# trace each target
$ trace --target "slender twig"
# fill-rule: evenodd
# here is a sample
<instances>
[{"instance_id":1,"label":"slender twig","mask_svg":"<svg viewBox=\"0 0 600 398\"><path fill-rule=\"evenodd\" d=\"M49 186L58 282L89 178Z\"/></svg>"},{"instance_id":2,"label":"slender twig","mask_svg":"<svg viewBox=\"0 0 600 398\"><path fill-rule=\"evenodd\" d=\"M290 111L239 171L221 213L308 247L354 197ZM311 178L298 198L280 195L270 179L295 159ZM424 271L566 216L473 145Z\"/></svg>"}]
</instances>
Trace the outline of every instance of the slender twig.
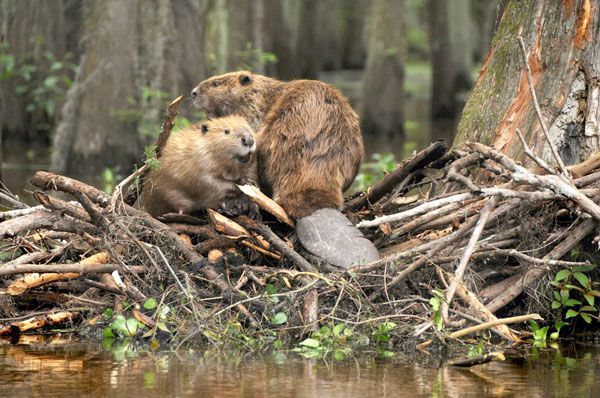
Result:
<instances>
[{"instance_id":1,"label":"slender twig","mask_svg":"<svg viewBox=\"0 0 600 398\"><path fill-rule=\"evenodd\" d=\"M459 263L452 279L451 283L446 292L445 300L442 303L441 307L442 317L446 323L448 319L448 309L458 286L461 281L472 254L475 250L484 227L492 211L498 203L497 198L494 197L489 200L480 213L478 220L465 251Z\"/></svg>"},{"instance_id":2,"label":"slender twig","mask_svg":"<svg viewBox=\"0 0 600 398\"><path fill-rule=\"evenodd\" d=\"M565 166L554 144L550 138L549 132L542 114L535 90L533 82L532 74L528 60L528 54L522 37L518 35L518 40L522 52L524 65L526 70L526 74L529 88L532 98L537 117L540 123L544 135L555 159L564 178L568 181L570 180L570 175Z\"/></svg>"}]
</instances>

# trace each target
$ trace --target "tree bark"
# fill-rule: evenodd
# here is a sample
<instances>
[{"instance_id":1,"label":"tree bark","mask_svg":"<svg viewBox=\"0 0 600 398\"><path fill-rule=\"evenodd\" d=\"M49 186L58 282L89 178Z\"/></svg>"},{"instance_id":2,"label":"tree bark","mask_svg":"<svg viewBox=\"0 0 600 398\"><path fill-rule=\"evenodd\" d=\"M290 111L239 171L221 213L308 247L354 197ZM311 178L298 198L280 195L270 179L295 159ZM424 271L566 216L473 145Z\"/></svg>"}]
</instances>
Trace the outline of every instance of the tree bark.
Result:
<instances>
[{"instance_id":1,"label":"tree bark","mask_svg":"<svg viewBox=\"0 0 600 398\"><path fill-rule=\"evenodd\" d=\"M362 125L364 134L384 134L390 137L403 135L404 65L403 2L395 0L373 0L369 16L367 65L364 74L360 111Z\"/></svg>"},{"instance_id":2,"label":"tree bark","mask_svg":"<svg viewBox=\"0 0 600 398\"><path fill-rule=\"evenodd\" d=\"M431 115L435 118L454 117L456 110L454 78L456 74L453 61L452 46L450 32L449 7L447 0L429 0L430 20L430 28L429 28L431 52L432 81L431 100Z\"/></svg>"},{"instance_id":3,"label":"tree bark","mask_svg":"<svg viewBox=\"0 0 600 398\"><path fill-rule=\"evenodd\" d=\"M114 0L91 0L89 14L86 18L80 71L67 96L61 121L57 128L52 156L52 169L61 173L80 176L88 180L108 166L118 172L127 173L141 160L143 145L150 142L154 133L158 133L165 100L187 93L196 83L207 76L205 45L206 30L204 22L209 0L133 0L125 2Z\"/></svg>"},{"instance_id":4,"label":"tree bark","mask_svg":"<svg viewBox=\"0 0 600 398\"><path fill-rule=\"evenodd\" d=\"M43 65L46 51L52 54L56 60L63 61L68 50L73 50L78 28L77 22L71 22L70 18L79 12L80 7L72 5L73 1L65 0L58 0L50 2L41 0L1 0L0 5L0 43L8 45L7 53L15 56L18 63L24 63L32 65ZM46 76L41 71L33 72L33 80L26 83L18 75L0 80L0 129L5 130L5 137L17 137L22 141L47 138L34 135L39 124L48 122L48 116L52 117L55 115L45 115L43 111L27 112L26 108L30 100L24 95L16 93L17 86L25 84L33 89L37 85L41 85Z\"/></svg>"},{"instance_id":5,"label":"tree bark","mask_svg":"<svg viewBox=\"0 0 600 398\"><path fill-rule=\"evenodd\" d=\"M521 130L533 152L550 164L555 164L535 113L524 67L523 57L517 39L521 35L528 49L527 61L532 71L533 84L552 140L565 164L569 165L578 163L597 150L600 119L600 87L599 82L600 60L600 2L596 0L583 0L564 2L545 0L534 2L513 1L508 3L475 87L472 92L463 112L454 146L458 147L467 140L476 141L493 146L514 158L525 160L522 147L515 132L517 128Z\"/></svg>"}]
</instances>

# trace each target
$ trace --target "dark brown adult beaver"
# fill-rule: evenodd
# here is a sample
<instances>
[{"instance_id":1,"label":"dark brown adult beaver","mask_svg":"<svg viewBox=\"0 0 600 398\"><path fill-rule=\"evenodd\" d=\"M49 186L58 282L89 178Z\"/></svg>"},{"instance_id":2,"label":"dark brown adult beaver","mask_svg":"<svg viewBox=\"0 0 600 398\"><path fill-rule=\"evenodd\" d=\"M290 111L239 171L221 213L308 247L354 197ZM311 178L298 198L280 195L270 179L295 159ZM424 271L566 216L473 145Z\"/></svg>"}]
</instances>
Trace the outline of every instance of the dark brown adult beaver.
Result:
<instances>
[{"instance_id":1,"label":"dark brown adult beaver","mask_svg":"<svg viewBox=\"0 0 600 398\"><path fill-rule=\"evenodd\" d=\"M244 71L239 71L210 78L199 83L192 91L196 105L210 117L219 117L235 113L244 117L256 131L260 187L285 209L297 222L298 239L310 251L337 265L346 266L377 260L379 256L375 247L360 234L339 211L323 210L339 208L343 202L342 192L350 186L358 171L363 155L363 143L357 115L340 92L331 86L319 81L309 80L298 80L286 82Z\"/></svg>"},{"instance_id":2,"label":"dark brown adult beaver","mask_svg":"<svg viewBox=\"0 0 600 398\"><path fill-rule=\"evenodd\" d=\"M145 182L141 202L146 211L155 216L173 212L190 214L206 207L230 214L235 214L253 209L253 204L239 189L236 185L256 181L257 177L256 154L256 145L252 129L243 117L237 116L228 116L207 121L172 133L163 150L159 168L150 172Z\"/></svg>"}]
</instances>

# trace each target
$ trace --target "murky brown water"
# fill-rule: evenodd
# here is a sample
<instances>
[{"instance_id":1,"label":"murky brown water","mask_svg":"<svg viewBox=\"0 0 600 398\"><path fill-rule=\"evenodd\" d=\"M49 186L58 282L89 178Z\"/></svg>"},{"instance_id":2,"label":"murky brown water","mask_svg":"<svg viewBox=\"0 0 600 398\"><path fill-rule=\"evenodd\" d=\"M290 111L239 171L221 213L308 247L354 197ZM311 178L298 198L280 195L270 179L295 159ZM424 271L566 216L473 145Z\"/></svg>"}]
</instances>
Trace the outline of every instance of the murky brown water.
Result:
<instances>
[{"instance_id":1,"label":"murky brown water","mask_svg":"<svg viewBox=\"0 0 600 398\"><path fill-rule=\"evenodd\" d=\"M483 396L504 397L600 397L600 347L589 347L550 349L531 352L518 361L497 362L466 368L419 366L410 358L379 360L365 356L340 362L304 359L292 353L278 353L244 357L192 352L166 352L154 353L131 350L104 351L100 345L81 342L69 337L27 337L14 345L6 340L0 340L0 397L7 397L245 397L479 397Z\"/></svg>"}]
</instances>

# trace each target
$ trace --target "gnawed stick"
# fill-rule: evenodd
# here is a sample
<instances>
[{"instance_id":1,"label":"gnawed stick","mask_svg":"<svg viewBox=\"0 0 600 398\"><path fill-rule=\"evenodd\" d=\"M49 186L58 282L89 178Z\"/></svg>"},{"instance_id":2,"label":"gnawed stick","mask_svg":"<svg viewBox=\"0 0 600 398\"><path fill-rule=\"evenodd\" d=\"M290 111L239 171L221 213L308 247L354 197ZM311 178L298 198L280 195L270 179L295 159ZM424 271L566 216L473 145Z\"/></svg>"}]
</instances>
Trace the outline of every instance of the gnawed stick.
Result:
<instances>
[{"instance_id":1,"label":"gnawed stick","mask_svg":"<svg viewBox=\"0 0 600 398\"><path fill-rule=\"evenodd\" d=\"M239 219L243 226L260 234L268 241L272 244L274 248L281 252L284 256L288 258L303 271L317 273L319 272L306 260L290 247L267 226L261 223L255 221L242 215Z\"/></svg>"},{"instance_id":2,"label":"gnawed stick","mask_svg":"<svg viewBox=\"0 0 600 398\"><path fill-rule=\"evenodd\" d=\"M531 269L511 286L506 289L503 293L495 298L485 306L491 313L495 312L502 308L522 293L525 287L529 286L540 278L548 270L544 267L535 267ZM596 221L592 219L587 219L574 228L561 243L556 246L553 250L544 257L544 259L559 259L567 253L586 236L592 232L597 225Z\"/></svg>"},{"instance_id":3,"label":"gnawed stick","mask_svg":"<svg viewBox=\"0 0 600 398\"><path fill-rule=\"evenodd\" d=\"M150 166L146 163L116 186L111 197L111 207L114 208L118 200L123 197L123 193L129 186L132 182L138 179L139 186L138 189L130 190L123 201L129 205L133 205L141 193L143 186L144 178ZM178 114L179 107L183 99L183 96L179 96L170 103L167 109L164 121L161 126L160 134L155 143L155 153L157 158L159 158L170 135L173 127L175 123L175 119Z\"/></svg>"},{"instance_id":4,"label":"gnawed stick","mask_svg":"<svg viewBox=\"0 0 600 398\"><path fill-rule=\"evenodd\" d=\"M448 150L447 146L443 141L439 140L415 155L410 159L406 161L389 174L385 176L383 180L372 187L366 193L351 200L346 204L346 208L353 211L358 210L370 203L374 203L393 190L397 184L401 182L411 173L415 170L423 168L429 164L443 156Z\"/></svg>"},{"instance_id":5,"label":"gnawed stick","mask_svg":"<svg viewBox=\"0 0 600 398\"><path fill-rule=\"evenodd\" d=\"M292 228L295 227L294 223L285 210L280 205L275 202L270 198L260 191L258 187L251 185L237 185L240 190L245 194L251 198L258 206L271 214L284 223Z\"/></svg>"},{"instance_id":6,"label":"gnawed stick","mask_svg":"<svg viewBox=\"0 0 600 398\"><path fill-rule=\"evenodd\" d=\"M465 303L469 305L474 314L475 317L485 322L496 321L498 318L489 311L483 304L476 295L466 288L461 281L457 286L456 293ZM497 325L494 330L507 340L514 342L519 342L520 338L513 333L506 325ZM446 277L452 281L453 276L451 274L445 273Z\"/></svg>"},{"instance_id":7,"label":"gnawed stick","mask_svg":"<svg viewBox=\"0 0 600 398\"><path fill-rule=\"evenodd\" d=\"M504 361L505 359L504 353L500 352L492 352L490 353L473 357L463 358L451 361L446 364L450 366L465 367L469 367L482 364L488 363L494 361Z\"/></svg>"},{"instance_id":8,"label":"gnawed stick","mask_svg":"<svg viewBox=\"0 0 600 398\"><path fill-rule=\"evenodd\" d=\"M544 319L537 313L532 313L534 314L530 314L506 318L497 319L456 331L448 335L449 338L460 338L460 337L478 332L482 330L485 330L502 325L506 325L525 322L532 320L540 321Z\"/></svg>"},{"instance_id":9,"label":"gnawed stick","mask_svg":"<svg viewBox=\"0 0 600 398\"><path fill-rule=\"evenodd\" d=\"M448 319L448 309L459 283L461 282L468 263L472 254L475 250L484 227L492 211L497 204L498 200L495 196L494 198L490 198L480 213L479 218L475 226L469 242L457 267L449 287L446 292L445 299L442 303L441 306L442 317L445 323Z\"/></svg>"},{"instance_id":10,"label":"gnawed stick","mask_svg":"<svg viewBox=\"0 0 600 398\"><path fill-rule=\"evenodd\" d=\"M23 232L39 229L50 229L56 231L73 232L73 233L82 231L94 234L98 231L97 227L89 223L62 215L63 214L51 212L46 210L38 210L36 212L12 219L0 223L0 239L8 237L13 237Z\"/></svg>"},{"instance_id":11,"label":"gnawed stick","mask_svg":"<svg viewBox=\"0 0 600 398\"><path fill-rule=\"evenodd\" d=\"M65 311L52 313L46 315L33 317L22 321L11 323L10 325L0 328L0 335L13 334L41 328L41 327L53 325L70 321L79 314L76 312L72 312Z\"/></svg>"}]
</instances>

